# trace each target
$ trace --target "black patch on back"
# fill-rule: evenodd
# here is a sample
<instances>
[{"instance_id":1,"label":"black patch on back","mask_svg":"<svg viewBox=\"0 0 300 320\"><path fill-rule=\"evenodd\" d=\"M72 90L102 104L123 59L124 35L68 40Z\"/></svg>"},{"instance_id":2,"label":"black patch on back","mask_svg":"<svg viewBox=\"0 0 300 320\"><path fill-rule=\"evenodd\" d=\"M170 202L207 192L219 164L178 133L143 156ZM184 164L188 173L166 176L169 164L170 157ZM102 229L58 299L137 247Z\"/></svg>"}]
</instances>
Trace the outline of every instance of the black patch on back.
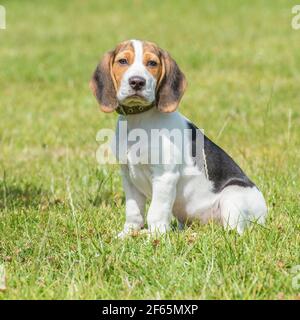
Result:
<instances>
[{"instance_id":1,"label":"black patch on back","mask_svg":"<svg viewBox=\"0 0 300 320\"><path fill-rule=\"evenodd\" d=\"M255 186L253 182L248 178L242 170L226 152L219 147L217 145L204 135L204 150L209 180L213 182L214 190L215 194L221 191L226 187L230 185L236 185L244 187L251 187ZM201 155L196 155L196 133L199 129L193 124L187 121L188 128L192 130L192 157L204 157Z\"/></svg>"}]
</instances>

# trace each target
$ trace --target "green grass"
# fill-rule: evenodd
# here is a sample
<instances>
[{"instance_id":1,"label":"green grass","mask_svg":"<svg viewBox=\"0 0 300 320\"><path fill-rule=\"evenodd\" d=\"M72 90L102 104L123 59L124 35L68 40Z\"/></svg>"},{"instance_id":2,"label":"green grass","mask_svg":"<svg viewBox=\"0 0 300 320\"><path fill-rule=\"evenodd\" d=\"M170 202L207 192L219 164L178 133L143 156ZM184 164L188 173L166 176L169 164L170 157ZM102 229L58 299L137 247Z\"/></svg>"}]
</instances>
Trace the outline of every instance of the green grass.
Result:
<instances>
[{"instance_id":1,"label":"green grass","mask_svg":"<svg viewBox=\"0 0 300 320\"><path fill-rule=\"evenodd\" d=\"M299 299L300 290L292 287L292 267L300 264L300 215L299 211L300 113L300 32L291 28L291 11L294 1L104 1L10 1L1 1L7 12L7 29L0 31L0 264L4 265L7 279L5 291L0 292L0 299L130 299L182 298L225 299ZM88 81L100 56L120 41L129 38L153 40L172 54L186 75L189 85L180 107L181 112L190 118L231 155L262 190L268 202L269 214L266 226L253 228L240 237L235 232L225 233L220 226L194 224L183 232L174 231L156 241L140 236L121 241L115 238L124 223L124 198L118 168L114 166L99 166L95 159L97 131L104 127L114 128L116 116L99 113L97 104L88 87Z\"/></svg>"}]
</instances>

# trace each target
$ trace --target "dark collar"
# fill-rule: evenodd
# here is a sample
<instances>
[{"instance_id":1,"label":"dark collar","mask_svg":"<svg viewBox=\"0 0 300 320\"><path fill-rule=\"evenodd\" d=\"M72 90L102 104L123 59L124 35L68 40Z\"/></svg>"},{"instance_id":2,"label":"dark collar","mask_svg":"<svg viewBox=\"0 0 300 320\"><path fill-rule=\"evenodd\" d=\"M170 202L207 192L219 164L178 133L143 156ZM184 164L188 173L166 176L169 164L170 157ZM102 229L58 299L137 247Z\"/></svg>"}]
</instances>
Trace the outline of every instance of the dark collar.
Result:
<instances>
[{"instance_id":1,"label":"dark collar","mask_svg":"<svg viewBox=\"0 0 300 320\"><path fill-rule=\"evenodd\" d=\"M119 105L116 109L116 112L121 115L130 115L142 113L147 111L154 107L154 104L150 104L152 105L146 106L131 107Z\"/></svg>"}]
</instances>

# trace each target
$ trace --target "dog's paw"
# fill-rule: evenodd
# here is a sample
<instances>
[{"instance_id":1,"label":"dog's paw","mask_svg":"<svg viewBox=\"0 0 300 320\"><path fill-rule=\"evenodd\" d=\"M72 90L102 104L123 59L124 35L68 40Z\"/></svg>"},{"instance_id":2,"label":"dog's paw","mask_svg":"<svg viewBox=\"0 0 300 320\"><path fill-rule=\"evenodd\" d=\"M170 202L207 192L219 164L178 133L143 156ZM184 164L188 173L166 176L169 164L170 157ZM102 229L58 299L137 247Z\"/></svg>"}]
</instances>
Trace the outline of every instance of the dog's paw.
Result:
<instances>
[{"instance_id":1,"label":"dog's paw","mask_svg":"<svg viewBox=\"0 0 300 320\"><path fill-rule=\"evenodd\" d=\"M141 228L141 226L133 224L126 224L124 227L123 231L122 231L118 234L118 238L121 239L123 239L127 237L128 236L137 236Z\"/></svg>"},{"instance_id":2,"label":"dog's paw","mask_svg":"<svg viewBox=\"0 0 300 320\"><path fill-rule=\"evenodd\" d=\"M160 235L164 234L170 230L170 225L166 224L150 224L148 227L148 233L152 235Z\"/></svg>"},{"instance_id":3,"label":"dog's paw","mask_svg":"<svg viewBox=\"0 0 300 320\"><path fill-rule=\"evenodd\" d=\"M120 232L119 232L117 236L117 238L122 239L124 239L127 235L128 237L128 232L124 230Z\"/></svg>"}]
</instances>

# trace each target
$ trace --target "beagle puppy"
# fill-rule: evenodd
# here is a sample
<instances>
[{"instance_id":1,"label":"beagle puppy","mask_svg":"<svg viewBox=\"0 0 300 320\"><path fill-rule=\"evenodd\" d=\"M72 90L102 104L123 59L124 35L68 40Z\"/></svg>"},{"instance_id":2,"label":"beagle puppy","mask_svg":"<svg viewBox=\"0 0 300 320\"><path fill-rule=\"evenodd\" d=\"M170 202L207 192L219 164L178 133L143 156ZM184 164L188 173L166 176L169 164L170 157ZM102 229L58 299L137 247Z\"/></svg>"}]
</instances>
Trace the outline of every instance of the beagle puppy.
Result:
<instances>
[{"instance_id":1,"label":"beagle puppy","mask_svg":"<svg viewBox=\"0 0 300 320\"><path fill-rule=\"evenodd\" d=\"M149 232L163 233L169 230L172 216L176 217L181 225L198 218L204 223L213 220L219 221L226 229L235 229L241 234L248 225L255 223L263 224L267 214L267 207L262 193L227 153L211 141L190 121L176 110L186 87L186 78L170 55L155 44L147 41L130 40L121 43L113 50L105 54L96 69L90 82L90 86L100 105L102 111L119 113L116 132L119 132L121 123L126 123L128 132L142 128L150 138L152 130L159 130L163 141L161 147L145 146L139 151L148 158L149 151L164 153L166 149L172 145L175 149L174 158L183 153L189 156L191 161L172 161L167 163L147 162L137 163L132 160L132 144L127 135L117 135L119 145L127 144L126 161L122 161L121 170L126 199L126 220L123 231L118 236L123 237L133 231L138 231L144 227L145 219L144 215L146 200L151 200L146 219ZM175 129L183 132L190 131L185 146L180 146L173 141L167 133ZM197 137L202 138L201 149L196 151Z\"/></svg>"}]
</instances>

